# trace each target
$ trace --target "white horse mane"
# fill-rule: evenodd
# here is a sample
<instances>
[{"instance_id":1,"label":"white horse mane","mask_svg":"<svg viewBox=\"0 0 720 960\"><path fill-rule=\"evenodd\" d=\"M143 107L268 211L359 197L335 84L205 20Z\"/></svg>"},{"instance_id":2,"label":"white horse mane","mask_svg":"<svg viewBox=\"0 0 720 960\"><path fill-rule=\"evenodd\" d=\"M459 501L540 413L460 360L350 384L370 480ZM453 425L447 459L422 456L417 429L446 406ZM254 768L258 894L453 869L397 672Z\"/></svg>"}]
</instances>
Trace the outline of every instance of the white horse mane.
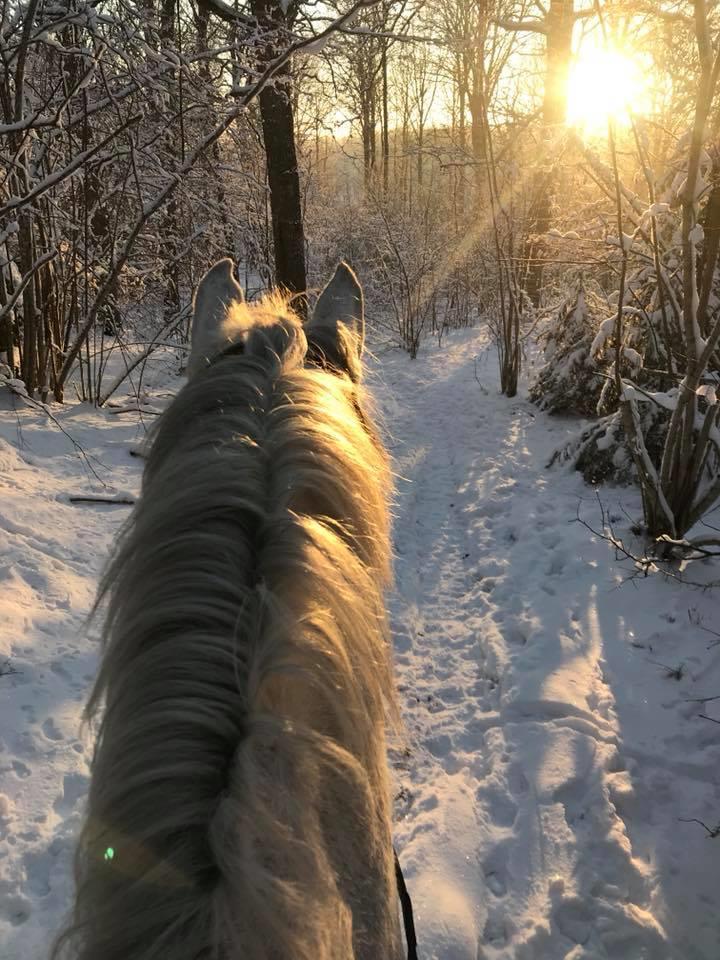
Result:
<instances>
[{"instance_id":1,"label":"white horse mane","mask_svg":"<svg viewBox=\"0 0 720 960\"><path fill-rule=\"evenodd\" d=\"M107 602L102 661L87 713L100 717L86 820L76 856L76 910L53 955L88 960L395 960L401 955L391 839L385 725L396 709L383 597L389 576L388 466L382 446L368 424L359 380L363 300L354 274L342 264L305 328L281 297L247 305L225 260L206 275L196 298L190 378L155 429L139 500L101 585L100 598Z\"/></svg>"}]
</instances>

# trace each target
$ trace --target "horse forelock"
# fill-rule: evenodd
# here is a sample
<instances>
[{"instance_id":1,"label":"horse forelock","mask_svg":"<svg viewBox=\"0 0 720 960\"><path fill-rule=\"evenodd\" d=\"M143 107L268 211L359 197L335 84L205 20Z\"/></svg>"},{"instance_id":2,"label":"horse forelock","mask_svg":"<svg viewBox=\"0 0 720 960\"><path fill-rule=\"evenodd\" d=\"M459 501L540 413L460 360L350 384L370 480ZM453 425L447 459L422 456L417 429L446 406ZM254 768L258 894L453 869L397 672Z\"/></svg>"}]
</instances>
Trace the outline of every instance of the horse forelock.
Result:
<instances>
[{"instance_id":1,"label":"horse forelock","mask_svg":"<svg viewBox=\"0 0 720 960\"><path fill-rule=\"evenodd\" d=\"M292 308L290 297L279 293L273 293L256 302L234 302L228 309L220 330L219 341L222 346L215 359L226 355L236 347L242 347L242 352L251 353L269 349L288 366L303 365L319 368L340 376L347 375L355 384L361 380L361 364L357 336L343 323L326 326L311 324L308 332Z\"/></svg>"},{"instance_id":2,"label":"horse forelock","mask_svg":"<svg viewBox=\"0 0 720 960\"><path fill-rule=\"evenodd\" d=\"M89 708L105 703L77 869L78 893L75 921L66 938L80 960L196 960L200 956L334 960L396 955L398 945L384 740L385 715L395 710L383 592L389 576L389 469L383 449L363 416L361 388L349 377L308 365L308 346L302 324L284 298L272 297L259 304L233 304L223 324L224 349L182 389L154 430L140 499L101 586L107 605L102 663ZM110 863L102 852L118 847Z\"/></svg>"}]
</instances>

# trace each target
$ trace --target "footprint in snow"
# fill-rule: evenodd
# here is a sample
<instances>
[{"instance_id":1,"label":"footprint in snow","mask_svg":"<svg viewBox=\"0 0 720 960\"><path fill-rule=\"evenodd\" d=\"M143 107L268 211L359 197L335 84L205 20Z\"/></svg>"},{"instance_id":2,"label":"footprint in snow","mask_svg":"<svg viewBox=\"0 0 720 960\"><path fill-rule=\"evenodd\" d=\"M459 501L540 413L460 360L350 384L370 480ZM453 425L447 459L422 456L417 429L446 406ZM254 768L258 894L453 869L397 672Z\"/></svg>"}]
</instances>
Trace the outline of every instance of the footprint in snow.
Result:
<instances>
[{"instance_id":1,"label":"footprint in snow","mask_svg":"<svg viewBox=\"0 0 720 960\"><path fill-rule=\"evenodd\" d=\"M528 792L529 784L522 767L518 762L511 762L506 772L506 780L510 793L516 797L522 797Z\"/></svg>"},{"instance_id":2,"label":"footprint in snow","mask_svg":"<svg viewBox=\"0 0 720 960\"><path fill-rule=\"evenodd\" d=\"M502 946L508 942L508 933L504 919L500 917L489 916L485 925L478 947L478 955L483 957L482 945Z\"/></svg>"},{"instance_id":3,"label":"footprint in snow","mask_svg":"<svg viewBox=\"0 0 720 960\"><path fill-rule=\"evenodd\" d=\"M68 773L63 778L63 791L56 799L54 803L54 808L58 813L65 814L71 811L79 799L86 794L88 785L88 777L79 773Z\"/></svg>"},{"instance_id":4,"label":"footprint in snow","mask_svg":"<svg viewBox=\"0 0 720 960\"><path fill-rule=\"evenodd\" d=\"M502 897L506 894L508 886L507 877L508 879L507 866L508 849L506 844L501 843L492 852L486 861L483 870L486 884L493 895L497 897Z\"/></svg>"},{"instance_id":5,"label":"footprint in snow","mask_svg":"<svg viewBox=\"0 0 720 960\"><path fill-rule=\"evenodd\" d=\"M582 945L589 941L594 918L592 913L582 901L575 899L567 899L553 909L553 918L563 936L576 943Z\"/></svg>"},{"instance_id":6,"label":"footprint in snow","mask_svg":"<svg viewBox=\"0 0 720 960\"><path fill-rule=\"evenodd\" d=\"M566 558L556 550L551 556L545 570L546 575L551 576L557 576L563 573L565 569Z\"/></svg>"},{"instance_id":7,"label":"footprint in snow","mask_svg":"<svg viewBox=\"0 0 720 960\"><path fill-rule=\"evenodd\" d=\"M50 873L54 859L50 852L47 850L31 851L25 854L23 858L23 863L27 880L26 884L29 891L36 897L43 897L50 893Z\"/></svg>"},{"instance_id":8,"label":"footprint in snow","mask_svg":"<svg viewBox=\"0 0 720 960\"><path fill-rule=\"evenodd\" d=\"M28 723L36 723L36 714L34 706L31 704L25 704L21 705L21 709L26 716Z\"/></svg>"},{"instance_id":9,"label":"footprint in snow","mask_svg":"<svg viewBox=\"0 0 720 960\"><path fill-rule=\"evenodd\" d=\"M492 822L498 827L509 828L514 825L518 811L518 806L511 797L500 790L497 786L486 787L480 786L476 795L478 801L487 811Z\"/></svg>"},{"instance_id":10,"label":"footprint in snow","mask_svg":"<svg viewBox=\"0 0 720 960\"><path fill-rule=\"evenodd\" d=\"M502 628L501 635L506 643L515 646L525 646L528 641L528 630L515 624L508 624Z\"/></svg>"},{"instance_id":11,"label":"footprint in snow","mask_svg":"<svg viewBox=\"0 0 720 960\"><path fill-rule=\"evenodd\" d=\"M24 897L10 893L0 894L0 917L14 926L18 926L24 923L30 915L31 911L31 902Z\"/></svg>"},{"instance_id":12,"label":"footprint in snow","mask_svg":"<svg viewBox=\"0 0 720 960\"><path fill-rule=\"evenodd\" d=\"M25 764L21 761L15 759L12 763L12 768L15 773L19 778L24 779L28 778L31 774L31 769Z\"/></svg>"},{"instance_id":13,"label":"footprint in snow","mask_svg":"<svg viewBox=\"0 0 720 960\"><path fill-rule=\"evenodd\" d=\"M43 723L41 728L45 736L49 739L57 742L64 739L64 735L58 728L53 717L48 717Z\"/></svg>"}]
</instances>

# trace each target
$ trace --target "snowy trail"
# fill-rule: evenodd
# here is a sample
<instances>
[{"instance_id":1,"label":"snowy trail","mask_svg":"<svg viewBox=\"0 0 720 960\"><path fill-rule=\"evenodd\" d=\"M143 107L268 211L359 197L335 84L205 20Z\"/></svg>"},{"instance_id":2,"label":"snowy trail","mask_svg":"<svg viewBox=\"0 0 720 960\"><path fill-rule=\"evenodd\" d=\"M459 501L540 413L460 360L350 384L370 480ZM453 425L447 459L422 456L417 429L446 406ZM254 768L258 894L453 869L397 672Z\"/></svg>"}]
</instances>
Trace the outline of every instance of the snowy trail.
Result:
<instances>
[{"instance_id":1,"label":"snowy trail","mask_svg":"<svg viewBox=\"0 0 720 960\"><path fill-rule=\"evenodd\" d=\"M720 857L700 825L679 820L697 818L714 827L720 817L720 728L697 717L701 712L720 720L720 703L692 701L720 694L720 648L702 627L720 629L720 595L654 579L622 583L627 574L606 545L574 521L579 501L589 522L600 525L596 496L573 472L543 469L549 454L577 427L540 413L523 399L498 396L496 362L476 330L454 333L440 350L429 343L416 361L390 349L370 364L371 384L385 421L398 476L394 538L397 587L389 602L407 739L391 751L396 781L397 844L415 905L421 960L716 960L720 954ZM91 743L80 732L81 713L96 665L96 644L83 628L101 568L127 507L71 507L67 495L92 489L87 469L65 437L37 411L0 409L0 668L7 658L17 672L0 677L0 960L40 960L70 901L73 844L86 792ZM70 405L57 414L114 490L137 490L142 465L127 454L143 433L137 418ZM639 511L636 490L603 490L600 495L620 526ZM178 383L159 368L154 398ZM720 579L720 570L707 564L706 575Z\"/></svg>"},{"instance_id":2,"label":"snowy trail","mask_svg":"<svg viewBox=\"0 0 720 960\"><path fill-rule=\"evenodd\" d=\"M547 420L525 401L498 398L494 359L482 363L476 382L476 344L459 337L443 351L409 364L404 358L384 359L378 393L395 440L393 451L400 479L395 539L397 590L391 609L411 755L400 762L399 841L416 903L424 958L510 960L705 958L717 956L720 939L708 906L665 903L665 896L681 891L663 887L665 866L643 841L642 780L628 772L646 754L639 740L627 745L608 672L635 654L626 637L647 634L654 619L667 627L679 592L668 586L659 611L651 590L641 600L629 584L618 590L607 548L573 520L579 496L594 500L575 475L542 469L568 427ZM672 802L682 795L658 749L650 778L664 785L671 830L678 831ZM698 762L709 796L717 798L717 770ZM651 734L658 719L646 716L647 730L635 722L627 738Z\"/></svg>"}]
</instances>

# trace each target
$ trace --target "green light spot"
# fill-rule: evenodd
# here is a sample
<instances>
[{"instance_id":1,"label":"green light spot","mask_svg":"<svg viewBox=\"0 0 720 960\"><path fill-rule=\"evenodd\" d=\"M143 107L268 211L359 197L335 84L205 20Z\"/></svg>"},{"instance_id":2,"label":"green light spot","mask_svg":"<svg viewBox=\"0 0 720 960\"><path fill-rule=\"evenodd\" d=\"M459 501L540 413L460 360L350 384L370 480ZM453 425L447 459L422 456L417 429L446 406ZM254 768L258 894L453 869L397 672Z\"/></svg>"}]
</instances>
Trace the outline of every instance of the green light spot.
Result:
<instances>
[{"instance_id":1,"label":"green light spot","mask_svg":"<svg viewBox=\"0 0 720 960\"><path fill-rule=\"evenodd\" d=\"M109 847L105 850L104 857L104 861L112 861L114 857L115 853L114 848Z\"/></svg>"}]
</instances>

